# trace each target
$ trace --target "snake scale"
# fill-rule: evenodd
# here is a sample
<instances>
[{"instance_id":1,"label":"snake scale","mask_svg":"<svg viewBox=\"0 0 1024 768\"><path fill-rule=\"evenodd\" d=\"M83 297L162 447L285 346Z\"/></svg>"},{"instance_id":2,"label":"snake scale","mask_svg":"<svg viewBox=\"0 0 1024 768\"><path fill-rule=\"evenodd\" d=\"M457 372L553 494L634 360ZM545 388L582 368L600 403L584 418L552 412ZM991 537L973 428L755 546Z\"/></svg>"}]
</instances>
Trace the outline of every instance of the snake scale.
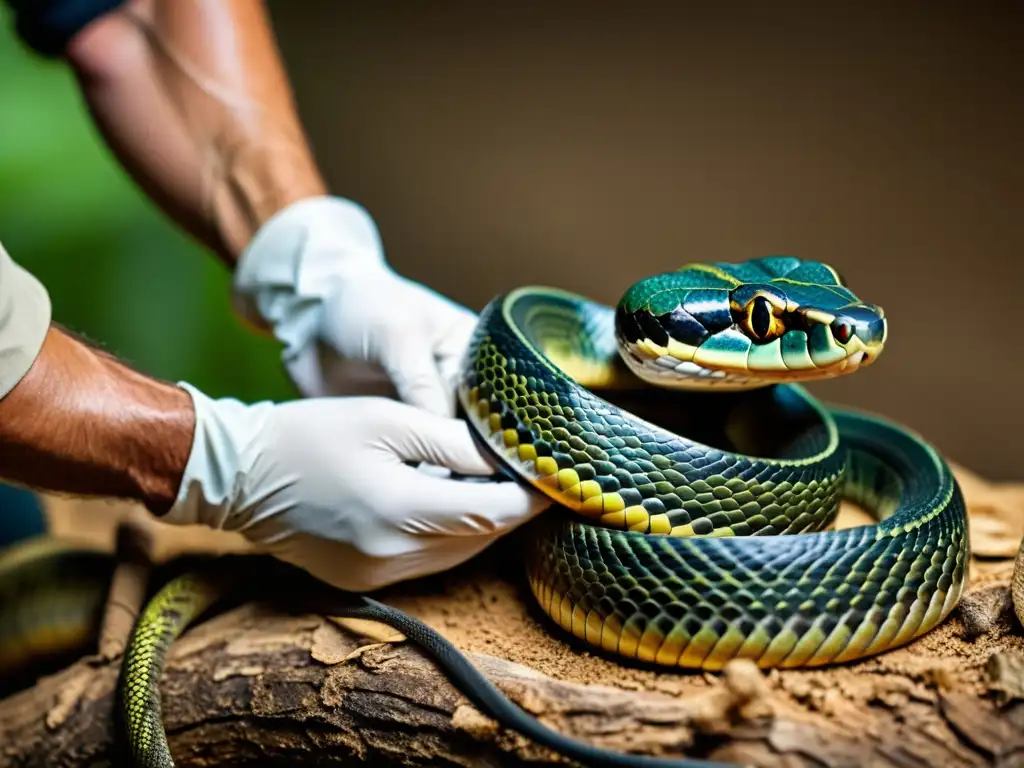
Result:
<instances>
[{"instance_id":1,"label":"snake scale","mask_svg":"<svg viewBox=\"0 0 1024 768\"><path fill-rule=\"evenodd\" d=\"M882 308L859 300L830 265L788 256L772 256L736 263L697 263L637 281L613 308L560 289L518 288L492 300L481 314L464 363L458 398L471 429L509 477L548 495L554 507L525 526L523 560L532 595L553 622L587 646L612 656L673 668L719 670L731 659L751 659L764 669L802 667L853 661L906 644L939 624L958 604L967 576L969 545L964 499L952 472L937 451L912 431L873 415L824 405L802 383L849 375L879 358L889 330ZM137 621L122 664L120 696L131 758L137 766L173 766L161 721L158 681L168 649L180 632L245 580L243 568L193 569L173 577L152 595ZM427 625L368 597L305 585L289 594L317 594L321 612L383 621L401 631L430 655L474 705L497 721L586 765L711 766L707 761L618 755L562 736L537 722L498 692L459 652ZM842 498L857 502L876 517L873 524L836 530L833 526ZM85 628L97 602L80 596L61 605ZM25 640L23 657L41 649ZM29 556L20 566L39 568Z\"/></svg>"}]
</instances>

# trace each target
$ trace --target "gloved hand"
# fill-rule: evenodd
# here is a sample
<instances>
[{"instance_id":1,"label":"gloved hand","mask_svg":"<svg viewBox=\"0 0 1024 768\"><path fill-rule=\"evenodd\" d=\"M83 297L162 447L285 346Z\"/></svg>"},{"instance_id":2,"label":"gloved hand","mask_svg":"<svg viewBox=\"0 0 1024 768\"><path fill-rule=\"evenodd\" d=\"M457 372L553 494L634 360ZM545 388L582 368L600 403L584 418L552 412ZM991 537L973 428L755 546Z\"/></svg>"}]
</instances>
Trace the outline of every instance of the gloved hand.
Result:
<instances>
[{"instance_id":1,"label":"gloved hand","mask_svg":"<svg viewBox=\"0 0 1024 768\"><path fill-rule=\"evenodd\" d=\"M365 591L396 582L446 570L476 555L495 540L543 510L551 502L515 482L457 480L417 469L404 462L424 462L466 475L491 476L496 470L477 446L463 421L441 417L395 400L374 397L312 398L277 404L267 402L248 405L230 398L212 399L183 382L195 405L196 427L192 448L176 502L162 519L176 524L199 524L240 532L261 548L331 584L351 591Z\"/></svg>"},{"instance_id":2,"label":"gloved hand","mask_svg":"<svg viewBox=\"0 0 1024 768\"><path fill-rule=\"evenodd\" d=\"M239 259L235 273L234 294L237 311L258 327L268 327L285 346L281 357L293 382L304 396L380 393L396 393L401 400L440 415L451 416L455 411L455 384L459 366L476 322L476 315L435 292L401 276L386 263L378 230L366 210L352 202L335 196L304 199L280 211L263 225Z\"/></svg>"}]
</instances>

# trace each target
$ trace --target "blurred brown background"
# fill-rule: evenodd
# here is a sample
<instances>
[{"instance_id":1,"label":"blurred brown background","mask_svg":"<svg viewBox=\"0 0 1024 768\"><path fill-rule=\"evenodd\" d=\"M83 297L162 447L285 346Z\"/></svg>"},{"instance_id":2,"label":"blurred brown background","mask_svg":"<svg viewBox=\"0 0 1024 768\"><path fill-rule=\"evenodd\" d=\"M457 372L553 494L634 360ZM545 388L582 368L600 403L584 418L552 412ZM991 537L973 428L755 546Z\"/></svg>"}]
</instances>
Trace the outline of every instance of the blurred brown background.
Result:
<instances>
[{"instance_id":1,"label":"blurred brown background","mask_svg":"<svg viewBox=\"0 0 1024 768\"><path fill-rule=\"evenodd\" d=\"M378 221L394 266L477 310L496 293L527 282L567 287L611 303L637 278L703 259L739 260L780 251L835 264L863 299L883 304L891 321L890 347L875 366L852 377L812 387L820 396L883 412L922 432L952 458L993 479L1024 479L1018 448L1024 413L1018 406L1024 232L1017 219L1024 206L1024 2L648 3L291 2L267 0L308 131L333 190L365 204ZM13 255L47 284L57 319L155 375L246 400L292 397L274 343L246 331L228 305L229 274L142 196L98 138L66 66L35 57L15 40L9 15L0 14L3 119L0 130L0 237ZM89 283L82 283L71 263L89 264Z\"/></svg>"},{"instance_id":2,"label":"blurred brown background","mask_svg":"<svg viewBox=\"0 0 1024 768\"><path fill-rule=\"evenodd\" d=\"M1017 220L1022 208L1023 4L990 2L637 4L541 3L287 3L269 3L309 134L335 192L361 201L378 220L391 261L402 271L477 309L495 293L524 282L562 286L614 303L631 281L696 259L733 260L784 252L834 263L862 298L885 306L891 323L889 348L876 366L847 379L813 387L823 397L881 411L927 434L945 453L994 479L1024 478L1017 445L1024 412L1018 405L1024 235Z\"/></svg>"}]
</instances>

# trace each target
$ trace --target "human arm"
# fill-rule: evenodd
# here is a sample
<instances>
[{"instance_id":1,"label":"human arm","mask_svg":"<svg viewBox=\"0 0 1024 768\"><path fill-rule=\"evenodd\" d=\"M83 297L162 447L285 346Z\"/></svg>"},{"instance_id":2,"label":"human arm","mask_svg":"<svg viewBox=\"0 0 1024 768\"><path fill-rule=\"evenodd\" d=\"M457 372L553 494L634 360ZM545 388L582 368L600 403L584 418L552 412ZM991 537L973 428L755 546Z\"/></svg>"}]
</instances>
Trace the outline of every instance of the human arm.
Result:
<instances>
[{"instance_id":1,"label":"human arm","mask_svg":"<svg viewBox=\"0 0 1024 768\"><path fill-rule=\"evenodd\" d=\"M52 324L48 297L39 282L0 249L0 478L43 491L134 499L168 523L205 525L240 532L258 546L340 587L363 590L447 569L472 556L543 508L543 498L512 482L465 482L417 470L410 463L425 462L463 474L488 477L495 468L473 441L466 424L384 398L313 398L281 404L266 402L247 404L231 398L211 398L187 383L170 384L142 374Z\"/></svg>"},{"instance_id":2,"label":"human arm","mask_svg":"<svg viewBox=\"0 0 1024 768\"><path fill-rule=\"evenodd\" d=\"M74 25L64 24L64 35L44 50L63 55L73 69L90 110L108 145L133 178L173 219L210 248L234 271L236 309L256 329L272 333L283 345L283 364L301 393L308 396L357 392L396 393L401 399L438 414L452 415L455 410L454 386L461 357L475 323L475 314L397 273L387 263L376 224L365 209L346 199L329 196L306 140L263 3L256 0L77 0L112 7L69 34ZM49 0L42 5L67 5L76 0Z\"/></svg>"},{"instance_id":3,"label":"human arm","mask_svg":"<svg viewBox=\"0 0 1024 768\"><path fill-rule=\"evenodd\" d=\"M27 486L51 492L132 499L143 503L156 514L167 513L174 501L191 448L195 419L191 400L185 390L137 373L113 357L86 344L52 324L30 370L0 402L0 476Z\"/></svg>"},{"instance_id":4,"label":"human arm","mask_svg":"<svg viewBox=\"0 0 1024 768\"><path fill-rule=\"evenodd\" d=\"M91 22L69 40L65 55L95 122L115 156L140 187L187 231L207 245L233 269L246 245L272 215L292 203L327 192L305 136L262 1L253 0L129 0Z\"/></svg>"}]
</instances>

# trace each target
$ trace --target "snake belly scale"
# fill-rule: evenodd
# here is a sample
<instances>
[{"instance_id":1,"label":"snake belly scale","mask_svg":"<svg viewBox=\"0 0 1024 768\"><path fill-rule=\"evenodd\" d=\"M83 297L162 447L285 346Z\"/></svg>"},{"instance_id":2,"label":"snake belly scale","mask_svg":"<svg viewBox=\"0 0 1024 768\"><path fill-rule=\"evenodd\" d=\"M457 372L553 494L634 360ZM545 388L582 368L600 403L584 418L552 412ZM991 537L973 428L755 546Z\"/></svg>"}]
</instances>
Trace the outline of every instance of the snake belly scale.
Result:
<instances>
[{"instance_id":1,"label":"snake belly scale","mask_svg":"<svg viewBox=\"0 0 1024 768\"><path fill-rule=\"evenodd\" d=\"M881 308L860 301L828 265L777 255L740 263L697 263L635 283L614 308L552 288L521 288L496 298L483 310L466 356L458 393L470 427L510 476L548 495L556 506L525 526L524 565L532 593L544 612L567 633L606 653L668 667L716 670L735 658L753 659L762 668L812 666L858 659L906 644L941 622L957 604L967 578L969 546L964 497L939 452L912 432L877 416L825 406L800 383L850 374L878 358L887 338L887 322ZM259 596L283 591L290 604L302 596L328 614L389 623L422 648L479 709L503 725L585 765L684 768L719 765L710 761L617 754L564 736L543 725L511 702L446 639L416 619L372 599L331 590L303 574L282 575L279 563L246 556L173 576L148 600L129 638L119 681L119 710L134 766L173 767L161 717L159 679L173 640L211 606L246 586ZM0 631L0 660L45 654L58 636L77 649L95 626L109 565L88 559L97 585L56 635L36 621L6 644ZM83 556L43 548L38 555L17 555L6 581L31 583L46 593L46 577ZM873 524L837 530L832 527L843 498L859 503L876 516Z\"/></svg>"}]
</instances>

